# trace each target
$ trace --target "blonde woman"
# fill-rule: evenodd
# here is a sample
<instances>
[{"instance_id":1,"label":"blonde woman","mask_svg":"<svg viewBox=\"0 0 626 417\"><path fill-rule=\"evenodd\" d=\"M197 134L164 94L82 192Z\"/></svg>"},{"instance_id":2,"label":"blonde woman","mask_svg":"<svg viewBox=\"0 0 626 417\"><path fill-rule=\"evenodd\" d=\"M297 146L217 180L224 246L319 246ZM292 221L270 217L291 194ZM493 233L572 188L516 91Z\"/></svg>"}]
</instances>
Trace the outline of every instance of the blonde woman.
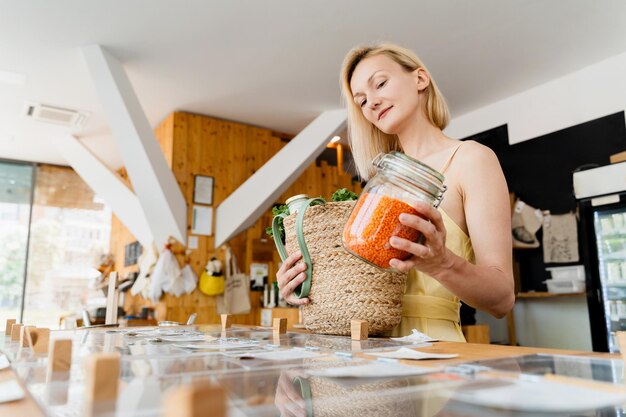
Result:
<instances>
[{"instance_id":1,"label":"blonde woman","mask_svg":"<svg viewBox=\"0 0 626 417\"><path fill-rule=\"evenodd\" d=\"M371 161L380 152L399 151L426 164L444 174L447 191L439 210L422 203L414 208L425 218L403 213L399 220L405 225L419 230L426 238L421 244L395 237L389 241L392 246L409 252L412 256L406 260L391 259L390 266L408 273L401 324L393 331L394 335L407 335L415 328L435 338L452 341L464 341L459 322L460 301L501 318L512 308L514 301L510 207L507 185L497 158L489 148L472 141L463 142L447 137L442 131L448 123L449 113L444 99L426 68L413 52L397 45L383 44L355 48L346 55L341 71L342 90L348 113L348 124L351 147L359 174L365 181L374 174ZM297 299L292 292L305 278L303 263L299 262L301 255L295 252L283 264L276 275L284 299L293 304L307 304L309 299Z\"/></svg>"}]
</instances>

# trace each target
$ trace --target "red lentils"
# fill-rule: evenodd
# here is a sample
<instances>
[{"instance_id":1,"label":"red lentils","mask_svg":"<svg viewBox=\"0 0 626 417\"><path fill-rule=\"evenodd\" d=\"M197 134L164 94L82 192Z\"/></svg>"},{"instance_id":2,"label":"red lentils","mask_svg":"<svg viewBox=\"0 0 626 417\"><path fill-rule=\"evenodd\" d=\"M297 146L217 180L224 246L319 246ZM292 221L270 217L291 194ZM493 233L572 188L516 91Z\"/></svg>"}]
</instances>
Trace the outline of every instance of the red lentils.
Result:
<instances>
[{"instance_id":1,"label":"red lentils","mask_svg":"<svg viewBox=\"0 0 626 417\"><path fill-rule=\"evenodd\" d=\"M359 198L343 230L343 240L345 248L354 254L384 269L390 268L389 261L393 258L404 260L412 255L408 252L393 248L388 241L393 235L415 242L420 238L420 232L412 228L402 225L399 221L399 214L404 213L419 215L413 207L399 200L381 194L365 193Z\"/></svg>"}]
</instances>

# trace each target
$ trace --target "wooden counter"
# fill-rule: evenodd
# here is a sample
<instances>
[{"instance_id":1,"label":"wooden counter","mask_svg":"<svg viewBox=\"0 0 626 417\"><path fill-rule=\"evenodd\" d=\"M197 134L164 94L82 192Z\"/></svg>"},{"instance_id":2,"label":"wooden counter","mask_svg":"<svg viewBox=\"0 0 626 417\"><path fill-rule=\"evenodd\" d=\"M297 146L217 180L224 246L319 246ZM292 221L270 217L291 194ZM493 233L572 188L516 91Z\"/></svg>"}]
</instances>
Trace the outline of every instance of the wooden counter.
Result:
<instances>
[{"instance_id":1,"label":"wooden counter","mask_svg":"<svg viewBox=\"0 0 626 417\"><path fill-rule=\"evenodd\" d=\"M586 296L586 292L564 293L537 292L521 292L516 295L516 299L543 299L550 298L571 297L577 297Z\"/></svg>"},{"instance_id":2,"label":"wooden counter","mask_svg":"<svg viewBox=\"0 0 626 417\"><path fill-rule=\"evenodd\" d=\"M431 361L401 361L404 363L412 365L434 365L438 366L490 359L503 358L510 358L541 353L559 355L569 355L591 357L610 359L611 358L619 358L619 355L613 355L606 353L602 353L568 350L540 348L487 344L479 344L452 342L435 342L431 346L418 349L425 352L440 353L458 353L459 357L452 359Z\"/></svg>"}]
</instances>

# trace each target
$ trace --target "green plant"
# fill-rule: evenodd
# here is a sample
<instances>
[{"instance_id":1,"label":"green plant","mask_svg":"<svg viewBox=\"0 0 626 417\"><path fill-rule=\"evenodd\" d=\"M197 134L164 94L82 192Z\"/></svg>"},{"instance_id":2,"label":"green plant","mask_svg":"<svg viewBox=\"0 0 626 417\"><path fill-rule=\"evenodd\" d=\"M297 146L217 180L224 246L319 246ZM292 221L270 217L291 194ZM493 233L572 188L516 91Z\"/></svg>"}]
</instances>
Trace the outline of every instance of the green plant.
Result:
<instances>
[{"instance_id":1,"label":"green plant","mask_svg":"<svg viewBox=\"0 0 626 417\"><path fill-rule=\"evenodd\" d=\"M283 214L288 216L290 213L288 205L283 204L272 208L272 213L273 217ZM279 224L280 240L284 240L285 235L284 228L282 221L280 221ZM272 227L270 226L265 229L266 234L273 238L274 238Z\"/></svg>"},{"instance_id":2,"label":"green plant","mask_svg":"<svg viewBox=\"0 0 626 417\"><path fill-rule=\"evenodd\" d=\"M331 201L335 202L357 200L358 198L357 194L344 188L342 188L334 192L331 198Z\"/></svg>"}]
</instances>

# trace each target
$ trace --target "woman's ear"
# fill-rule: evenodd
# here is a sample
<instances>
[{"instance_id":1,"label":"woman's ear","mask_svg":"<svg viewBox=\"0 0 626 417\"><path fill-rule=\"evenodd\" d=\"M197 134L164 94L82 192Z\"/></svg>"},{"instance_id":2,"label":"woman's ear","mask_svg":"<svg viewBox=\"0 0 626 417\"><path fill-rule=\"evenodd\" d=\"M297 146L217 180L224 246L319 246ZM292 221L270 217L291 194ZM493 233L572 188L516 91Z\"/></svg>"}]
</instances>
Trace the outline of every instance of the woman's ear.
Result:
<instances>
[{"instance_id":1,"label":"woman's ear","mask_svg":"<svg viewBox=\"0 0 626 417\"><path fill-rule=\"evenodd\" d=\"M424 68L420 67L413 71L418 91L422 91L427 88L430 83L430 77L426 70Z\"/></svg>"}]
</instances>

